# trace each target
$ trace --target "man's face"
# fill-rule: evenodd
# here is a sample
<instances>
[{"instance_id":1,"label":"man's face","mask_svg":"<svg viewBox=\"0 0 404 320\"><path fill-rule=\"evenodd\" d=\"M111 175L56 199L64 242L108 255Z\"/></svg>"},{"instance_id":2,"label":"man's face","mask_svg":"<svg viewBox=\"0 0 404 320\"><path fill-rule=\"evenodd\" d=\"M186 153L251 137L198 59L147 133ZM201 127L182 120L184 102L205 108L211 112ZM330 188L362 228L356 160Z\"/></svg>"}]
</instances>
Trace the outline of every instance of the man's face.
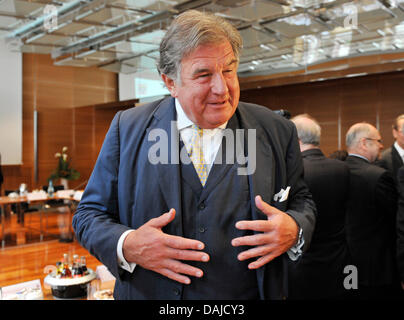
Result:
<instances>
[{"instance_id":1,"label":"man's face","mask_svg":"<svg viewBox=\"0 0 404 320\"><path fill-rule=\"evenodd\" d=\"M404 149L404 119L402 119L398 121L398 130L394 129L393 130L393 135L399 146Z\"/></svg>"},{"instance_id":2,"label":"man's face","mask_svg":"<svg viewBox=\"0 0 404 320\"><path fill-rule=\"evenodd\" d=\"M383 148L383 144L381 142L381 138L380 134L376 128L375 127L373 131L372 129L369 135L365 138L366 142L365 141L366 149L366 157L370 160L368 161L373 162L376 160L380 157L380 153Z\"/></svg>"},{"instance_id":3,"label":"man's face","mask_svg":"<svg viewBox=\"0 0 404 320\"><path fill-rule=\"evenodd\" d=\"M201 45L182 59L181 66L181 83L175 82L163 74L163 79L169 89L172 96L177 98L189 119L200 127L209 129L217 127L229 120L235 112L239 101L240 93L240 89L237 74L238 63L235 57L230 43L227 41L219 44L213 44Z\"/></svg>"}]
</instances>

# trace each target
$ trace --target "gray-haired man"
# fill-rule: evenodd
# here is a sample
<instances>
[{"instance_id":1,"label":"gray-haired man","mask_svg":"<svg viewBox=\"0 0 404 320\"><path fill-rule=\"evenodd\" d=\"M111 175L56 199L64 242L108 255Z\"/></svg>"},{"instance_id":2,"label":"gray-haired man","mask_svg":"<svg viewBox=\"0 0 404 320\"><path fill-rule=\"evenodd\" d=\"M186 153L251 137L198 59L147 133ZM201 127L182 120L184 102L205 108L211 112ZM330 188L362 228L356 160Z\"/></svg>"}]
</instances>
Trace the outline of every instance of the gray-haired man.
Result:
<instances>
[{"instance_id":1,"label":"gray-haired man","mask_svg":"<svg viewBox=\"0 0 404 320\"><path fill-rule=\"evenodd\" d=\"M397 193L391 173L373 163L379 157L380 151L383 147L379 131L372 125L368 123L358 123L351 126L346 135L346 144L349 155L345 161L350 170L350 200L347 215L347 233L348 245L352 256L353 264L357 267L359 288L358 292L359 298L377 298L382 299L394 297L399 285L395 256L395 247L396 235L395 224L397 205Z\"/></svg>"},{"instance_id":2,"label":"gray-haired man","mask_svg":"<svg viewBox=\"0 0 404 320\"><path fill-rule=\"evenodd\" d=\"M397 173L399 168L404 165L404 114L397 116L392 127L392 133L395 140L393 145L382 152L380 161L377 164L391 172L391 173L396 182L397 180Z\"/></svg>"},{"instance_id":3,"label":"gray-haired man","mask_svg":"<svg viewBox=\"0 0 404 320\"><path fill-rule=\"evenodd\" d=\"M294 117L290 120L296 125L304 167L304 178L313 196L317 209L316 227L313 236L311 246L297 262L290 261L289 295L290 299L339 299L344 298L347 292L344 286L344 268L350 264L349 252L345 232L345 222L347 205L349 197L349 169L343 161L326 158L320 148L321 128L318 122L308 114L302 114Z\"/></svg>"},{"instance_id":4,"label":"gray-haired man","mask_svg":"<svg viewBox=\"0 0 404 320\"><path fill-rule=\"evenodd\" d=\"M111 270L117 278L114 295L118 299L280 299L287 295L285 265L288 256L295 258L309 245L314 226L315 207L302 177L302 166L296 133L293 124L263 107L239 102L240 90L237 75L241 38L237 30L224 20L216 16L189 10L177 17L161 42L158 69L172 97L119 113L114 118L91 177L73 220L73 224L79 241ZM256 170L248 175L238 175L241 163L211 163L218 153L227 154L232 143L222 143L224 129L231 131L244 142L244 137L235 133L255 130L257 139L253 142L246 140L254 149L254 157L247 153L248 161L256 161ZM167 133L170 157L178 159L179 150L188 150L187 159L197 158L204 161L172 163L150 163L148 153L154 145L149 133L157 131ZM207 141L208 146L198 147ZM212 138L205 141L205 134Z\"/></svg>"}]
</instances>

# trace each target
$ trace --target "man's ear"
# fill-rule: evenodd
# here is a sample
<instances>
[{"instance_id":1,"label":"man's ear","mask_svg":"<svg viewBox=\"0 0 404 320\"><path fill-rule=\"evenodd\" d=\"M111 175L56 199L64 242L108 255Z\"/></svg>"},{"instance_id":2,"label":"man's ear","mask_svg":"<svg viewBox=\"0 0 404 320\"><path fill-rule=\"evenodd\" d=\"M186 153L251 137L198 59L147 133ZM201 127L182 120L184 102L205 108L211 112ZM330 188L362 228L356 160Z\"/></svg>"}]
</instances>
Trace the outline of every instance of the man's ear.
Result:
<instances>
[{"instance_id":1,"label":"man's ear","mask_svg":"<svg viewBox=\"0 0 404 320\"><path fill-rule=\"evenodd\" d=\"M366 138L362 137L363 138L360 138L359 146L363 149L361 150L367 150L367 144L368 142Z\"/></svg>"},{"instance_id":2,"label":"man's ear","mask_svg":"<svg viewBox=\"0 0 404 320\"><path fill-rule=\"evenodd\" d=\"M171 93L171 96L175 98L176 96L177 98L176 86L175 81L171 78L164 74L161 74L162 79L170 93Z\"/></svg>"},{"instance_id":3,"label":"man's ear","mask_svg":"<svg viewBox=\"0 0 404 320\"><path fill-rule=\"evenodd\" d=\"M393 128L392 133L394 138L397 139L398 137L398 130L397 130Z\"/></svg>"}]
</instances>

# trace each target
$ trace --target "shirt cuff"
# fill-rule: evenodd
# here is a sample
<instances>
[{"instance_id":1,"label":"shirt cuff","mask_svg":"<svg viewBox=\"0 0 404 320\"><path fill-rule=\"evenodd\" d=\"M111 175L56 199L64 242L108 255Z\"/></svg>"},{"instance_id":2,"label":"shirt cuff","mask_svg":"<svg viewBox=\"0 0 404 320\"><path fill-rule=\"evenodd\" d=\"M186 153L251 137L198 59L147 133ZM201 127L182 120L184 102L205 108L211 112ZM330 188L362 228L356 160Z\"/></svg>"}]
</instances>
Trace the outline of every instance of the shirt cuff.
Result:
<instances>
[{"instance_id":1,"label":"shirt cuff","mask_svg":"<svg viewBox=\"0 0 404 320\"><path fill-rule=\"evenodd\" d=\"M298 243L297 243L287 251L287 253L289 257L292 261L296 261L302 254L302 250L304 243L303 231L300 227L299 234L299 238Z\"/></svg>"},{"instance_id":2,"label":"shirt cuff","mask_svg":"<svg viewBox=\"0 0 404 320\"><path fill-rule=\"evenodd\" d=\"M117 255L118 265L123 269L131 273L132 273L136 266L136 263L130 263L125 260L123 253L123 243L127 235L134 230L126 230L120 237L117 246Z\"/></svg>"}]
</instances>

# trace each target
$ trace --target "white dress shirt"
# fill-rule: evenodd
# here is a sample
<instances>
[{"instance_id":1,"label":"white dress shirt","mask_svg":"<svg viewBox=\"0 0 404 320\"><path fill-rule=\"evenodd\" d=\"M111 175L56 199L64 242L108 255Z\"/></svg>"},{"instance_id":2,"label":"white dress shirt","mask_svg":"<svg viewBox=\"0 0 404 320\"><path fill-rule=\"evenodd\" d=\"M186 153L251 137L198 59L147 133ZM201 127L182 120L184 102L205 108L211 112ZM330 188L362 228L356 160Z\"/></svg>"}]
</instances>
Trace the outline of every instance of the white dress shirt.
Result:
<instances>
[{"instance_id":1,"label":"white dress shirt","mask_svg":"<svg viewBox=\"0 0 404 320\"><path fill-rule=\"evenodd\" d=\"M203 129L203 148L204 160L208 167L208 174L209 174L220 146L223 136L223 130L227 127L227 122L214 129ZM191 127L193 123L186 115L177 99L175 99L175 106L177 114L177 128L180 134L180 137L188 151L194 132ZM128 230L122 234L118 242L117 249L118 263L121 268L132 273L137 263L129 263L124 259L122 247L126 236L134 230ZM302 237L301 241L287 251L289 258L294 261L301 255L302 251L301 249L304 244L304 240Z\"/></svg>"},{"instance_id":2,"label":"white dress shirt","mask_svg":"<svg viewBox=\"0 0 404 320\"><path fill-rule=\"evenodd\" d=\"M397 144L397 140L394 144L394 146L397 151L401 157L404 163L404 149L400 147L398 143Z\"/></svg>"}]
</instances>

